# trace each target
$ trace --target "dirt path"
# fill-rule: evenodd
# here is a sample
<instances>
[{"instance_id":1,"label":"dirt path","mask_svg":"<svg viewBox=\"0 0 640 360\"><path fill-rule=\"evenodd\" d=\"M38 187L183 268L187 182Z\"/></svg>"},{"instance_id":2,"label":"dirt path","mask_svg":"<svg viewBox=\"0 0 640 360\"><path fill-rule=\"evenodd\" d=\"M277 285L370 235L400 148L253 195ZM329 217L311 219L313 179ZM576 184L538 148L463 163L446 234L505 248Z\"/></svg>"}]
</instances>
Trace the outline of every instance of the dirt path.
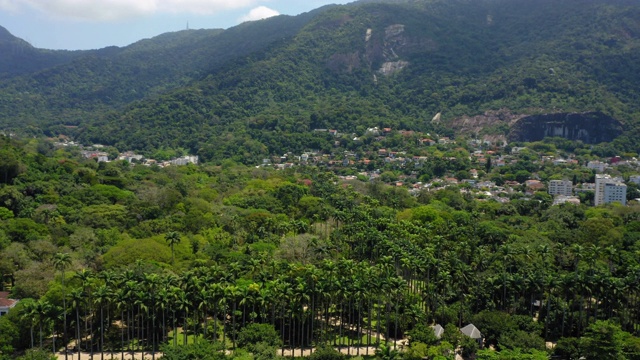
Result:
<instances>
[{"instance_id":1,"label":"dirt path","mask_svg":"<svg viewBox=\"0 0 640 360\"><path fill-rule=\"evenodd\" d=\"M124 353L124 360L137 360L152 359L152 355L149 351L149 353L134 352L133 357L132 357L131 353ZM100 353L94 353L92 358L90 353L80 353L80 360L101 360L102 358ZM68 360L78 360L78 352L73 354L68 354ZM120 351L117 353L113 353L113 359L118 360L122 359ZM112 354L105 352L104 355L104 360L112 360ZM65 355L61 353L57 353L57 360L65 360ZM162 354L156 351L155 358L160 359Z\"/></svg>"},{"instance_id":2,"label":"dirt path","mask_svg":"<svg viewBox=\"0 0 640 360\"><path fill-rule=\"evenodd\" d=\"M374 355L377 348L373 346L364 347L338 347L334 349L341 351L342 354L356 356L359 351L359 355L366 355L368 350L369 355ZM284 357L293 357L310 356L315 350L315 348L308 348L304 349L297 348L293 349L279 349L277 353L279 355L284 355ZM81 353L79 359L77 353L67 355L69 360L102 360L101 353L94 353L93 358L92 358L90 353ZM124 360L141 360L152 359L152 354L149 352L145 353L135 352L132 358L131 353L124 353ZM118 360L122 359L120 351L117 353L113 353L113 359ZM104 360L112 360L112 354L104 352ZM64 354L58 352L57 359L60 360L65 360ZM160 352L156 352L155 358L160 359L162 354ZM398 340L397 347L399 350L402 346L402 344Z\"/></svg>"}]
</instances>

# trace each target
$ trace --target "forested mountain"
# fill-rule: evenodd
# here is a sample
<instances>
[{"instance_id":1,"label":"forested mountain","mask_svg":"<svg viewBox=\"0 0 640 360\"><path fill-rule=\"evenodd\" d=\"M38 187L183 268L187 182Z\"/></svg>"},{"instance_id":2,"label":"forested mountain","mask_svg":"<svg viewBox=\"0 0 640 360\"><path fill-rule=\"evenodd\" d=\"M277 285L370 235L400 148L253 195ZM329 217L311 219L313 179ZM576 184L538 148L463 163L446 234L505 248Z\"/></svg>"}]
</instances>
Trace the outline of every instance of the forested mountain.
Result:
<instances>
[{"instance_id":1,"label":"forested mountain","mask_svg":"<svg viewBox=\"0 0 640 360\"><path fill-rule=\"evenodd\" d=\"M141 42L107 56L92 55L49 70L3 82L0 109L5 125L29 123L49 134L70 131L58 125L81 125L75 134L83 142L99 142L148 153L160 147L185 148L207 160L233 159L251 163L269 154L331 147L331 139L315 135L311 130L331 127L343 132L359 133L369 126L386 126L414 130L444 130L429 123L434 114L442 111L444 124L459 116L480 114L487 110L506 109L519 114L599 111L625 122L627 133L612 144L612 149L638 151L636 143L629 140L638 134L635 119L639 116L637 83L640 79L640 4L625 0L600 1L502 0L458 1L426 0L422 1L369 1L330 7L298 17L282 17L246 24L224 31L181 32ZM156 62L143 61L151 56Z\"/></svg>"},{"instance_id":2,"label":"forested mountain","mask_svg":"<svg viewBox=\"0 0 640 360\"><path fill-rule=\"evenodd\" d=\"M15 76L32 73L70 61L75 57L79 56L81 52L63 51L53 51L37 49L32 46L25 40L15 37L4 27L0 26L0 79L4 79Z\"/></svg>"},{"instance_id":3,"label":"forested mountain","mask_svg":"<svg viewBox=\"0 0 640 360\"><path fill-rule=\"evenodd\" d=\"M5 60L9 69L23 62L32 72L0 82L0 110L4 127L12 129L21 128L26 124L33 125L38 133L41 129L49 129L57 124L75 125L82 124L107 110L119 109L128 103L184 86L215 70L228 61L260 50L274 42L293 35L313 16L313 12L294 17L281 16L261 21L242 24L228 30L187 30L165 34L138 42L123 48L111 47L98 50L74 52L48 51L33 48L23 41L14 37L13 42L23 44L29 51L29 56L8 52ZM40 54L49 66L40 66L31 54ZM75 54L64 61L59 61L60 54Z\"/></svg>"}]
</instances>

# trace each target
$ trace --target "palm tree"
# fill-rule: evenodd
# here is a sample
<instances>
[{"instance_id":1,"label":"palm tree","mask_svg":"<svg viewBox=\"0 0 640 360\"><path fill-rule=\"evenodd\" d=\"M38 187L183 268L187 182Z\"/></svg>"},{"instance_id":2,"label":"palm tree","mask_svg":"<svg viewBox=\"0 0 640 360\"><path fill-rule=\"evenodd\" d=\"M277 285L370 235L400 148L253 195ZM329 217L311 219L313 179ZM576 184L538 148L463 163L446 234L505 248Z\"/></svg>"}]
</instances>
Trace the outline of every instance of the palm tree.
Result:
<instances>
[{"instance_id":1,"label":"palm tree","mask_svg":"<svg viewBox=\"0 0 640 360\"><path fill-rule=\"evenodd\" d=\"M56 253L53 258L53 263L55 268L61 272L62 295L63 305L63 341L65 345L65 352L64 350L65 360L69 358L66 350L67 344L67 324L66 307L66 303L65 282L64 284L65 276L65 270L71 263L71 256L67 253Z\"/></svg>"},{"instance_id":2,"label":"palm tree","mask_svg":"<svg viewBox=\"0 0 640 360\"><path fill-rule=\"evenodd\" d=\"M81 339L80 328L81 330L80 321L80 307L85 297L85 293L80 288L76 288L71 291L70 295L72 303L72 307L75 308L76 314L76 347L78 350L78 360L80 360Z\"/></svg>"},{"instance_id":3,"label":"palm tree","mask_svg":"<svg viewBox=\"0 0 640 360\"><path fill-rule=\"evenodd\" d=\"M30 320L30 330L31 344L31 348L35 347L34 346L34 331L35 321L34 321L37 316L37 302L33 301L29 301L24 303L23 311L21 315L23 319Z\"/></svg>"},{"instance_id":4,"label":"palm tree","mask_svg":"<svg viewBox=\"0 0 640 360\"><path fill-rule=\"evenodd\" d=\"M165 287L158 290L156 298L156 305L159 306L162 313L162 338L158 340L160 343L164 343L166 340L166 312L169 305L170 295L169 291Z\"/></svg>"},{"instance_id":5,"label":"palm tree","mask_svg":"<svg viewBox=\"0 0 640 360\"><path fill-rule=\"evenodd\" d=\"M159 284L160 280L157 274L150 274L145 276L144 280L146 283L150 302L152 305L151 313L152 319L152 329L148 332L148 336L151 335L152 339L152 360L155 360L156 340L155 334L157 333L156 328L156 310L157 300L156 296L158 284Z\"/></svg>"},{"instance_id":6,"label":"palm tree","mask_svg":"<svg viewBox=\"0 0 640 360\"><path fill-rule=\"evenodd\" d=\"M76 272L74 277L80 280L84 295L87 299L87 304L89 305L85 310L84 319L85 317L85 336L89 333L88 322L89 318L94 319L87 313L91 311L91 309L89 297L90 295L89 289L94 278L94 274L89 270L83 269ZM93 336L89 343L89 348L93 357Z\"/></svg>"},{"instance_id":7,"label":"palm tree","mask_svg":"<svg viewBox=\"0 0 640 360\"><path fill-rule=\"evenodd\" d=\"M41 299L35 303L33 310L35 316L36 315L38 319L39 327L40 348L42 349L43 345L43 325L45 321L51 312L53 308L51 304L45 299Z\"/></svg>"},{"instance_id":8,"label":"palm tree","mask_svg":"<svg viewBox=\"0 0 640 360\"><path fill-rule=\"evenodd\" d=\"M125 272L124 277L125 281L128 277L130 280L126 281L123 288L128 306L127 313L127 336L128 350L130 351L132 359L134 356L134 349L131 343L135 335L134 330L135 327L133 323L132 318L134 318L134 303L139 285L139 283L134 279L132 274Z\"/></svg>"},{"instance_id":9,"label":"palm tree","mask_svg":"<svg viewBox=\"0 0 640 360\"><path fill-rule=\"evenodd\" d=\"M172 265L175 264L175 255L174 246L180 243L181 239L181 237L179 233L175 231L170 231L165 235L165 239L166 241L169 245L171 249L172 255Z\"/></svg>"},{"instance_id":10,"label":"palm tree","mask_svg":"<svg viewBox=\"0 0 640 360\"><path fill-rule=\"evenodd\" d=\"M124 351L125 349L124 340L125 318L124 313L127 308L129 304L129 300L126 288L121 288L117 290L115 299L116 301L116 307L120 310L121 316L121 320L120 324L121 330L121 360L124 360ZM128 322L125 326L129 326ZM127 312L128 315L128 309Z\"/></svg>"},{"instance_id":11,"label":"palm tree","mask_svg":"<svg viewBox=\"0 0 640 360\"><path fill-rule=\"evenodd\" d=\"M97 287L94 293L94 303L100 307L100 345L101 359L104 360L104 329L105 325L104 318L104 309L105 303L111 298L111 294L108 288L104 285Z\"/></svg>"},{"instance_id":12,"label":"palm tree","mask_svg":"<svg viewBox=\"0 0 640 360\"><path fill-rule=\"evenodd\" d=\"M236 345L236 319L237 303L237 299L240 295L240 291L235 285L230 285L225 288L225 298L227 302L231 302L231 307L232 329L231 327L232 333L232 346L235 351Z\"/></svg>"}]
</instances>

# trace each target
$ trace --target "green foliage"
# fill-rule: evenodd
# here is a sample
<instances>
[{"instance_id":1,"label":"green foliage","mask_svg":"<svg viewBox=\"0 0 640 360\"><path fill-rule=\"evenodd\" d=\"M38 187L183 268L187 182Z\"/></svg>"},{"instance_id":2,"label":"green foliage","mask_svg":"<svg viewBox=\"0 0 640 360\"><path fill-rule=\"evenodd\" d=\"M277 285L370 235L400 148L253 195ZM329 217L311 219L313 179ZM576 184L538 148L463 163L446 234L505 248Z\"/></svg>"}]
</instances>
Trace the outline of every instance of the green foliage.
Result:
<instances>
[{"instance_id":1,"label":"green foliage","mask_svg":"<svg viewBox=\"0 0 640 360\"><path fill-rule=\"evenodd\" d=\"M510 350L519 349L524 351L537 350L544 351L546 348L544 339L537 334L521 330L517 330L513 331L505 332L501 334L498 340L498 347L501 349L512 349Z\"/></svg>"},{"instance_id":2,"label":"green foliage","mask_svg":"<svg viewBox=\"0 0 640 360\"><path fill-rule=\"evenodd\" d=\"M51 354L47 351L40 349L29 349L31 350L27 350L26 354L15 359L18 360L57 360L57 357Z\"/></svg>"},{"instance_id":3,"label":"green foliage","mask_svg":"<svg viewBox=\"0 0 640 360\"><path fill-rule=\"evenodd\" d=\"M8 209L4 207L0 207L0 220L6 220L14 217L14 214Z\"/></svg>"},{"instance_id":4,"label":"green foliage","mask_svg":"<svg viewBox=\"0 0 640 360\"><path fill-rule=\"evenodd\" d=\"M470 356L479 348L475 340L464 337L457 325L474 323L497 352L479 351L478 356L537 358L546 341L558 341L557 354L568 358L605 348L621 358L637 358L637 280L640 225L639 206L551 206L544 195L502 194L509 202L479 199L455 186L415 194L376 181L343 180L322 168L302 166L280 170L242 166L235 163L164 168L91 163L71 148L49 151L32 140L7 144L15 153L24 153L25 172L10 185L0 186L0 205L6 215L0 222L0 286L22 302L0 321L0 349L13 359L32 346L39 346L41 331L44 348L50 348L53 332L58 346L65 335L68 341L80 335L82 349L90 351L88 339L93 339L93 352L132 347L152 351L154 337L191 343L217 339L228 348L237 347L233 357L271 359L281 350L337 345L356 347L375 346L377 333L389 340L389 345L379 350L380 358L398 358L391 341L411 337L405 355L412 358L451 359L455 348ZM97 177L109 176L110 184L83 182L80 169L94 170ZM565 171L534 163L538 176L551 177ZM446 324L443 339L435 340L429 324ZM467 150L435 149L432 155L447 158L450 152L464 154ZM476 165L466 164L446 171L448 176Z\"/></svg>"},{"instance_id":5,"label":"green foliage","mask_svg":"<svg viewBox=\"0 0 640 360\"><path fill-rule=\"evenodd\" d=\"M133 265L137 260L148 261L158 263L170 264L172 256L171 251L168 246L163 244L157 239L132 239L122 241L105 253L103 259L105 268L114 268L124 266L124 267Z\"/></svg>"},{"instance_id":6,"label":"green foliage","mask_svg":"<svg viewBox=\"0 0 640 360\"><path fill-rule=\"evenodd\" d=\"M582 356L581 343L580 339L572 337L565 337L560 339L559 339L556 345L553 350L554 355L558 356L560 359L567 360L578 359Z\"/></svg>"},{"instance_id":7,"label":"green foliage","mask_svg":"<svg viewBox=\"0 0 640 360\"><path fill-rule=\"evenodd\" d=\"M487 349L478 351L476 359L481 360L544 360L548 359L548 354L543 351L538 351L534 350L530 352L522 352L519 350L505 350L497 352L492 350Z\"/></svg>"},{"instance_id":8,"label":"green foliage","mask_svg":"<svg viewBox=\"0 0 640 360\"><path fill-rule=\"evenodd\" d=\"M163 359L170 360L222 360L227 358L222 345L218 343L214 344L206 341L201 341L196 344L180 345L176 346L168 344L163 346L161 350L163 354Z\"/></svg>"},{"instance_id":9,"label":"green foliage","mask_svg":"<svg viewBox=\"0 0 640 360\"><path fill-rule=\"evenodd\" d=\"M433 328L422 323L415 326L410 332L411 342L415 341L427 345L432 345L437 344L438 340L434 332Z\"/></svg>"},{"instance_id":10,"label":"green foliage","mask_svg":"<svg viewBox=\"0 0 640 360\"><path fill-rule=\"evenodd\" d=\"M23 243L39 239L48 235L49 232L46 226L39 224L28 218L12 218L7 221L6 224L5 232L9 238L15 241Z\"/></svg>"},{"instance_id":11,"label":"green foliage","mask_svg":"<svg viewBox=\"0 0 640 360\"><path fill-rule=\"evenodd\" d=\"M341 360L345 359L345 355L336 350L332 347L328 346L320 346L309 356L310 360Z\"/></svg>"},{"instance_id":12,"label":"green foliage","mask_svg":"<svg viewBox=\"0 0 640 360\"><path fill-rule=\"evenodd\" d=\"M485 342L489 345L498 346L498 341L503 334L515 332L517 328L516 324L509 314L498 311L483 311L474 316L474 323L482 332L485 338Z\"/></svg>"},{"instance_id":13,"label":"green foliage","mask_svg":"<svg viewBox=\"0 0 640 360\"><path fill-rule=\"evenodd\" d=\"M401 358L401 354L397 350L393 349L393 346L389 344L381 344L379 348L377 350L376 348L375 356L376 354L376 359L381 360L397 360Z\"/></svg>"},{"instance_id":14,"label":"green foliage","mask_svg":"<svg viewBox=\"0 0 640 360\"><path fill-rule=\"evenodd\" d=\"M581 341L582 354L587 358L601 359L605 360L610 359L626 359L624 345L628 335L623 332L618 325L608 321L598 321L590 325Z\"/></svg>"},{"instance_id":15,"label":"green foliage","mask_svg":"<svg viewBox=\"0 0 640 360\"><path fill-rule=\"evenodd\" d=\"M281 346L282 342L278 333L272 325L268 324L250 324L238 333L238 341L237 339L238 346L245 348L249 351L255 353L261 352L260 346L265 346L273 349L275 356L275 349Z\"/></svg>"},{"instance_id":16,"label":"green foliage","mask_svg":"<svg viewBox=\"0 0 640 360\"><path fill-rule=\"evenodd\" d=\"M124 228L127 221L129 221L127 214L126 207L122 205L90 205L82 209L81 214L83 220L83 224L90 227L106 229L111 228Z\"/></svg>"}]
</instances>

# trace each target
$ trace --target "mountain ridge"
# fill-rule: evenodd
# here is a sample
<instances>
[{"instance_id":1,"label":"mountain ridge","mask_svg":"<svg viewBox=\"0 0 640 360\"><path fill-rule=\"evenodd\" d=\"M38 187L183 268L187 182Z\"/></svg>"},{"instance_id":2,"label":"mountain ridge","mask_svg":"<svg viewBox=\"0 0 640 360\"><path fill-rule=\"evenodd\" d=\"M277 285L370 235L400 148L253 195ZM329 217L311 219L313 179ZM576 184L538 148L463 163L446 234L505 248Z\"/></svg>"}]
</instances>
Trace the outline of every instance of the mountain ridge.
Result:
<instances>
[{"instance_id":1,"label":"mountain ridge","mask_svg":"<svg viewBox=\"0 0 640 360\"><path fill-rule=\"evenodd\" d=\"M436 112L443 112L443 132L449 131L446 125L456 118L506 108L518 113L533 115L542 113L599 111L625 122L629 131L636 131L638 108L634 101L638 96L636 81L640 81L640 28L635 18L640 18L640 5L624 0L607 2L502 0L461 1L370 1L328 7L302 17L279 17L255 23L248 23L212 36L220 48L233 49L257 38L250 36L271 26L269 42L217 60L203 54L198 71L177 73L182 76L169 82L170 86L136 90L139 96L116 92L126 88L128 78L145 79L130 71L128 63L117 63L111 69L117 74L117 65L130 72L106 94L118 95L112 104L102 92L81 94L79 105L95 104L96 108L68 109L66 98L55 98L52 106L64 105L46 117L57 117L46 129L48 134L66 131L59 125L80 125L77 136L80 141L104 143L147 152L162 147L182 147L215 162L232 155L237 161L250 162L270 154L307 147L330 149L331 140L315 138L312 129L335 128L342 132L358 132L362 127L387 125L413 130L428 131L437 130L429 121ZM0 113L11 113L11 102L0 99ZM630 148L628 137L613 144L613 148ZM379 70L384 67L401 70L386 76ZM45 76L36 84L55 83ZM36 101L45 102L51 99L41 94Z\"/></svg>"}]
</instances>

